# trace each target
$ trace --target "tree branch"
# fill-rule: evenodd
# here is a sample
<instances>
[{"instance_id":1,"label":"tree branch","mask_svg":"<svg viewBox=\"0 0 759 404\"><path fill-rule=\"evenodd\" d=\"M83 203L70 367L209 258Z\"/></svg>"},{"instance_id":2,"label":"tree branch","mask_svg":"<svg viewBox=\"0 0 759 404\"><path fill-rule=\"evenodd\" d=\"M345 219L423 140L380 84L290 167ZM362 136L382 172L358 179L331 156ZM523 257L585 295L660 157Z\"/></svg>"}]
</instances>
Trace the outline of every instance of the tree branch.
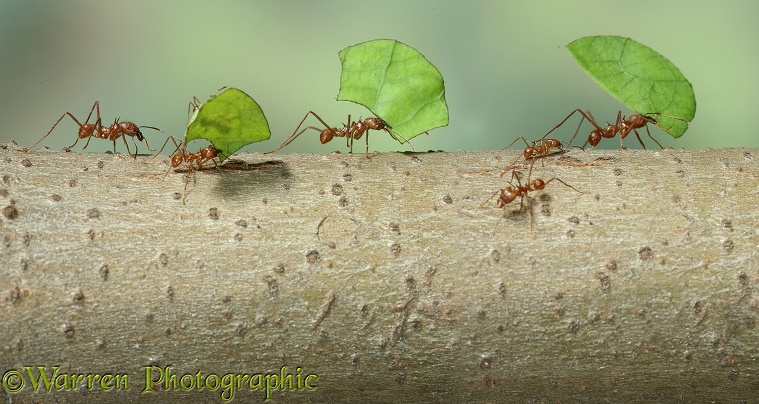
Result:
<instances>
[{"instance_id":1,"label":"tree branch","mask_svg":"<svg viewBox=\"0 0 759 404\"><path fill-rule=\"evenodd\" d=\"M1 149L0 226L3 236L0 282L0 366L8 399L107 402L140 399L162 402L266 399L265 383L270 383L269 397L282 402L599 401L731 401L755 399L759 334L756 322L759 297L752 294L759 277L757 196L759 167L756 150L574 151L536 163L531 178L559 178L584 194L552 181L517 213L518 199L501 210L485 200L507 184L498 174L519 152L384 153L367 160L363 154L243 156L216 168L191 173L184 205L182 173L167 173L167 158L35 151L21 154L8 144ZM60 366L57 374L101 376L90 389L83 380L36 396L26 367L37 376L37 366ZM177 385L145 382L171 366ZM129 389L100 384L109 375L128 377ZM16 369L26 384L20 393L9 392ZM218 387L225 380L237 380L233 389Z\"/></svg>"}]
</instances>

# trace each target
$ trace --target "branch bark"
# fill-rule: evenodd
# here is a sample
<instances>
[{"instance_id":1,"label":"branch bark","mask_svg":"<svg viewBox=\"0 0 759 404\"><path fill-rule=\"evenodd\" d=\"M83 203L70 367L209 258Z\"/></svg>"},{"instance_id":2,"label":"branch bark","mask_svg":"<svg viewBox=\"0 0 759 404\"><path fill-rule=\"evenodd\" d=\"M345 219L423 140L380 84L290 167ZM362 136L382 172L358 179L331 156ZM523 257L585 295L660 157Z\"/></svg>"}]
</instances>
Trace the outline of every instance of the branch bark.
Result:
<instances>
[{"instance_id":1,"label":"branch bark","mask_svg":"<svg viewBox=\"0 0 759 404\"><path fill-rule=\"evenodd\" d=\"M8 145L1 149L0 226L3 238L0 278L0 363L7 400L107 401L139 399L162 402L266 399L265 383L279 383L267 394L277 402L360 402L643 401L755 400L759 331L756 323L759 297L752 292L759 279L757 198L759 179L758 150L574 151L536 164L531 178L559 178L584 194L553 181L518 212L518 200L504 210L483 202L507 182L497 174L516 157L518 152L384 153L367 160L363 154L242 156L222 167L191 174L184 205L182 174L167 174L167 157L133 159L126 155L66 153L37 150L25 154ZM56 382L68 384L35 393L27 370L38 376L37 366L58 367ZM146 383L171 366L177 384ZM101 385L108 375L126 376L130 386ZM70 375L101 375L90 389L82 380ZM9 392L16 379L26 383L20 393ZM217 386L232 377L239 383L231 389Z\"/></svg>"}]
</instances>

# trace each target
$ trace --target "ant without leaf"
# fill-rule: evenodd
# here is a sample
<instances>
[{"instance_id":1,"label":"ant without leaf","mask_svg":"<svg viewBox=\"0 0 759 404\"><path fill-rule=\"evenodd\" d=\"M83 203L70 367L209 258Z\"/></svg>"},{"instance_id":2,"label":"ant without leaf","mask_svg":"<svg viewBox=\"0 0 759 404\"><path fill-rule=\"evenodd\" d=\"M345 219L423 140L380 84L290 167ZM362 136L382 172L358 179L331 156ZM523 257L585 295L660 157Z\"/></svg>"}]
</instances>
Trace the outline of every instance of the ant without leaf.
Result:
<instances>
[{"instance_id":1,"label":"ant without leaf","mask_svg":"<svg viewBox=\"0 0 759 404\"><path fill-rule=\"evenodd\" d=\"M510 147L520 139L524 142L527 147L523 150L522 155L525 160L531 160L533 161L538 158L541 158L541 164L544 166L545 157L566 152L569 150L565 149L560 141L555 139L546 139L544 135L543 138L532 142L532 146L531 147L523 136L518 136L512 143L500 150L500 152ZM519 159L519 156L518 158L502 171L501 176L503 176L508 170L513 168Z\"/></svg>"},{"instance_id":2,"label":"ant without leaf","mask_svg":"<svg viewBox=\"0 0 759 404\"><path fill-rule=\"evenodd\" d=\"M187 174L189 175L196 170L201 170L203 165L209 161L213 162L214 166L221 171L216 161L220 152L213 145L209 145L201 149L195 153L188 153L184 142L178 140L173 136L169 135L163 146L156 155L157 156L162 152L169 140L173 141L176 147L175 151L171 156L171 164L164 177L173 169L179 168L182 164L186 164L187 168ZM185 183L182 202L185 203L189 178Z\"/></svg>"},{"instance_id":3,"label":"ant without leaf","mask_svg":"<svg viewBox=\"0 0 759 404\"><path fill-rule=\"evenodd\" d=\"M368 130L382 130L386 132L395 139L403 142L408 143L406 139L394 132L389 124L380 118L376 117L372 117L356 122L352 122L349 114L348 121L342 128L331 127L320 117L312 111L309 111L304 117L292 135L282 144L274 150L264 154L270 154L278 151L289 144L308 129L312 129L320 132L320 143L326 144L336 137L346 137L346 145L350 147L350 151L352 154L353 146L353 141L360 139L366 132L366 157L370 159L368 152ZM321 129L314 126L309 126L298 132L305 121L309 114L314 116L324 125L325 129ZM410 144L413 151L413 145Z\"/></svg>"},{"instance_id":4,"label":"ant without leaf","mask_svg":"<svg viewBox=\"0 0 759 404\"><path fill-rule=\"evenodd\" d=\"M651 116L662 116L686 122L689 126L690 122L684 119L659 113L634 114L627 117L623 116L621 111L618 112L617 118L614 124L607 123L605 128L600 127L590 111L583 111L578 108L573 111L563 120L546 134L546 136L564 124L570 117L579 112L583 117L569 144L575 139L584 120L588 121L596 128L590 132L587 140L581 148L583 149L589 144L594 147L598 145L602 138L614 138L619 132L621 148L626 149L623 143L623 139L632 131L636 136L643 149L646 149L645 145L636 130L645 127L648 135L660 148L664 147L654 138L652 137L647 124L659 127L664 130L668 130L672 127L664 128Z\"/></svg>"},{"instance_id":5,"label":"ant without leaf","mask_svg":"<svg viewBox=\"0 0 759 404\"><path fill-rule=\"evenodd\" d=\"M144 143L149 150L156 151L150 148L147 141L141 132L139 128L148 128L160 131L160 129L150 126L138 126L132 122L126 121L119 122L117 117L111 126L103 126L99 106L99 101L95 101L91 110L87 118L83 124L69 112L64 113L45 135L37 142L29 148L23 149L20 151L27 152L33 148L48 136L63 119L67 115L79 125L78 136L75 143L65 149L70 149L74 147L79 139L88 139L83 150L87 148L89 141L93 138L112 140L114 147L114 154L116 147L116 139L122 138L129 154L135 158L137 155L137 147L134 138ZM131 136L135 147L135 154L132 154L126 140L126 136ZM97 120L93 123L88 123L92 115L96 111Z\"/></svg>"},{"instance_id":6,"label":"ant without leaf","mask_svg":"<svg viewBox=\"0 0 759 404\"><path fill-rule=\"evenodd\" d=\"M496 204L499 208L503 208L520 197L520 208L513 213L521 212L523 208L524 197L530 199L530 216L531 230L533 221L532 202L532 197L528 195L531 192L539 191L544 189L546 185L553 181L557 181L565 186L574 190L579 193L583 193L560 179L555 177L545 181L538 178L530 180L535 160L532 160L526 183L523 185L520 179L520 174L515 170L512 171L512 177L508 187L496 191L492 196L482 203L483 206L492 199L497 196ZM517 182L515 186L514 182L515 178Z\"/></svg>"}]
</instances>

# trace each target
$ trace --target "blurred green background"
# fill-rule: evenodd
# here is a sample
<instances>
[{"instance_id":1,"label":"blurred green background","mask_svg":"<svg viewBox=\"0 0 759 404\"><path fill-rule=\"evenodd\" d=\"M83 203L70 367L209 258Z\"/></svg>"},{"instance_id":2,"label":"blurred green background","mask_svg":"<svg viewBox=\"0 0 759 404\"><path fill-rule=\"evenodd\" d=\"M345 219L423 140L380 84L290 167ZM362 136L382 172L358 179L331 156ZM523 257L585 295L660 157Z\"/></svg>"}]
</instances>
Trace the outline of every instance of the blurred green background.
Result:
<instances>
[{"instance_id":1,"label":"blurred green background","mask_svg":"<svg viewBox=\"0 0 759 404\"><path fill-rule=\"evenodd\" d=\"M759 4L755 1L468 1L385 0L381 1L178 1L19 1L1 0L0 9L0 142L12 140L23 146L31 146L67 111L84 120L94 101L99 99L104 124L118 117L183 137L187 120L187 105L194 95L203 101L223 86L237 87L253 96L262 107L271 125L272 139L245 147L249 151L271 151L289 136L307 111L312 110L334 126L346 121L347 115L368 117L366 108L349 102L337 102L340 68L338 50L371 39L394 38L416 48L441 71L446 83L446 95L450 112L450 125L413 139L416 151L500 149L519 135L532 139L543 135L575 108L589 109L600 122L614 121L617 111L630 112L604 92L576 64L563 46L577 38L590 35L618 35L631 37L657 50L679 67L695 88L697 113L686 135L675 140L656 128L651 132L664 146L693 149L709 147L759 147L753 123L759 101L759 22ZM308 132L281 152L346 152L342 139L320 146L316 132ZM72 144L78 127L67 117L42 145L58 149ZM384 134L372 132L370 150L409 150ZM95 140L86 151L111 150L111 142ZM572 121L556 137L568 141L578 121ZM145 129L152 146L160 145L165 136ZM602 141L602 147L619 148L618 139ZM625 139L629 147L640 147L634 137ZM124 152L123 143L117 143L117 151ZM190 149L202 147L199 140ZM646 146L657 148L649 139Z\"/></svg>"}]
</instances>

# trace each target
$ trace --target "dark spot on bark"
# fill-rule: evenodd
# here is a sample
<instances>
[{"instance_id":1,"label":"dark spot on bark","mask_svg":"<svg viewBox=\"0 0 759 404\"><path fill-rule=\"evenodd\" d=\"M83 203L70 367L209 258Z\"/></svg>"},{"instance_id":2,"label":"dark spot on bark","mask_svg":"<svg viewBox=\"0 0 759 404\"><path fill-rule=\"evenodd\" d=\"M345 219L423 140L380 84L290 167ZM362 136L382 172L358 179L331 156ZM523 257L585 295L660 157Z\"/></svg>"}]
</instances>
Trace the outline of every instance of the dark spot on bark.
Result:
<instances>
[{"instance_id":1,"label":"dark spot on bark","mask_svg":"<svg viewBox=\"0 0 759 404\"><path fill-rule=\"evenodd\" d=\"M595 277L599 280L601 290L605 292L609 290L611 287L611 279L608 275L603 272L599 272L601 271L595 273Z\"/></svg>"},{"instance_id":2,"label":"dark spot on bark","mask_svg":"<svg viewBox=\"0 0 759 404\"><path fill-rule=\"evenodd\" d=\"M479 367L484 370L491 369L493 365L493 361L494 361L492 357L488 355L482 355L480 360Z\"/></svg>"},{"instance_id":3,"label":"dark spot on bark","mask_svg":"<svg viewBox=\"0 0 759 404\"><path fill-rule=\"evenodd\" d=\"M92 208L87 211L87 217L90 218L99 218L101 214L97 208Z\"/></svg>"},{"instance_id":4,"label":"dark spot on bark","mask_svg":"<svg viewBox=\"0 0 759 404\"><path fill-rule=\"evenodd\" d=\"M638 252L640 260L645 261L647 261L651 259L653 255L651 248L644 246Z\"/></svg>"},{"instance_id":5,"label":"dark spot on bark","mask_svg":"<svg viewBox=\"0 0 759 404\"><path fill-rule=\"evenodd\" d=\"M333 195L338 196L343 194L343 187L341 184L337 183L332 185L331 191Z\"/></svg>"},{"instance_id":6,"label":"dark spot on bark","mask_svg":"<svg viewBox=\"0 0 759 404\"><path fill-rule=\"evenodd\" d=\"M318 251L316 250L310 250L306 255L306 259L309 264L314 264L320 261L320 255Z\"/></svg>"},{"instance_id":7,"label":"dark spot on bark","mask_svg":"<svg viewBox=\"0 0 759 404\"><path fill-rule=\"evenodd\" d=\"M277 293L279 288L277 279L274 277L269 275L265 275L264 278L267 284L268 292L273 295Z\"/></svg>"},{"instance_id":8,"label":"dark spot on bark","mask_svg":"<svg viewBox=\"0 0 759 404\"><path fill-rule=\"evenodd\" d=\"M491 251L491 259L494 261L492 262L498 263L500 260L501 256L500 252L496 249L495 249Z\"/></svg>"},{"instance_id":9,"label":"dark spot on bark","mask_svg":"<svg viewBox=\"0 0 759 404\"><path fill-rule=\"evenodd\" d=\"M78 305L84 303L85 299L85 295L84 294L81 290L77 290L74 294L72 298L73 304Z\"/></svg>"},{"instance_id":10,"label":"dark spot on bark","mask_svg":"<svg viewBox=\"0 0 759 404\"><path fill-rule=\"evenodd\" d=\"M397 257L401 252L401 246L398 242L394 243L390 246L390 252L392 255Z\"/></svg>"},{"instance_id":11,"label":"dark spot on bark","mask_svg":"<svg viewBox=\"0 0 759 404\"><path fill-rule=\"evenodd\" d=\"M3 216L10 220L12 220L17 219L19 215L19 211L18 210L15 206L15 204L10 204L2 209L2 212Z\"/></svg>"}]
</instances>

